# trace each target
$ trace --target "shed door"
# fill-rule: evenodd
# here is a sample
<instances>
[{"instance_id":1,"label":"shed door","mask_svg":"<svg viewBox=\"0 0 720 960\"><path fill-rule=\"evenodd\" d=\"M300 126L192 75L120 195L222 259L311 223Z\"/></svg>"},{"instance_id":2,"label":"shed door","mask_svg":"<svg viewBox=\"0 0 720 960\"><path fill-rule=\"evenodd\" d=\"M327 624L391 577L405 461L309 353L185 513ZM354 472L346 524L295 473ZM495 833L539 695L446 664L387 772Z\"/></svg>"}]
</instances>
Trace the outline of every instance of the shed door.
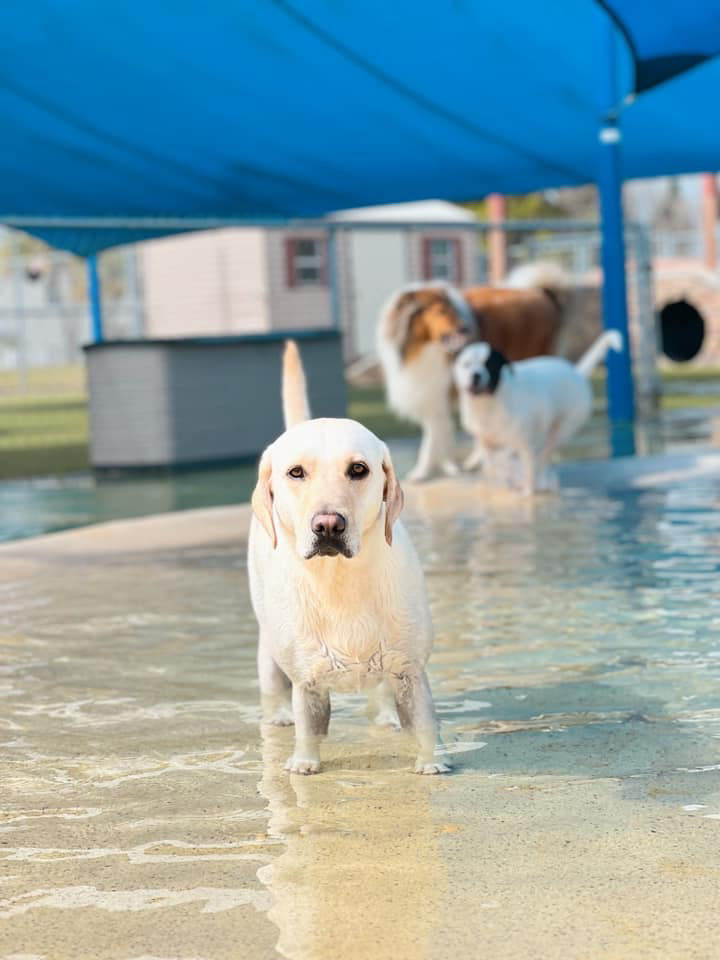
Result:
<instances>
[{"instance_id":1,"label":"shed door","mask_svg":"<svg viewBox=\"0 0 720 960\"><path fill-rule=\"evenodd\" d=\"M394 231L357 230L350 233L350 257L352 273L352 343L354 357L360 357L375 352L375 333L380 310L387 297L407 280L407 273L404 235Z\"/></svg>"}]
</instances>

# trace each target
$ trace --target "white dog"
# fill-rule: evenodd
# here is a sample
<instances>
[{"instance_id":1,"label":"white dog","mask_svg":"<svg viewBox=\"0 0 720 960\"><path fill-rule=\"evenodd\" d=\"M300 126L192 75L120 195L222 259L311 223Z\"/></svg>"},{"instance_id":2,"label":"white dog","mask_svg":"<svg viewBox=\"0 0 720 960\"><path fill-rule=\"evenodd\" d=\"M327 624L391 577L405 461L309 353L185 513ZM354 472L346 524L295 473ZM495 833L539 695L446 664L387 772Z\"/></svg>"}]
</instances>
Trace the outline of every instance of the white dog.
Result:
<instances>
[{"instance_id":1,"label":"white dog","mask_svg":"<svg viewBox=\"0 0 720 960\"><path fill-rule=\"evenodd\" d=\"M482 342L469 345L457 357L454 367L454 379L460 395L460 412L463 428L474 437L475 446L465 465L467 470L483 464L491 480L504 482L512 486L507 473L517 458L521 471L520 486L525 495L547 487L549 461L554 450L573 436L590 416L592 409L592 393L588 378L597 364L603 360L608 350L622 351L623 339L618 331L610 330L600 336L575 366L560 357L538 357L512 364L501 354Z\"/></svg>"},{"instance_id":2,"label":"white dog","mask_svg":"<svg viewBox=\"0 0 720 960\"><path fill-rule=\"evenodd\" d=\"M257 485L252 498L253 517L249 534L248 563L252 602L259 625L258 667L264 715L269 722L288 722L287 704L291 700L296 732L295 749L285 768L294 773L311 774L320 769L319 739L327 733L330 715L330 689L350 691L377 687L386 707L392 699L403 728L414 733L420 746L415 771L426 775L447 772L449 768L435 759L436 721L425 665L434 639L422 571L408 535L398 519L404 501L386 445L359 423L345 419L310 419L303 370L295 342L287 343L283 367L283 402L286 430L262 455Z\"/></svg>"}]
</instances>

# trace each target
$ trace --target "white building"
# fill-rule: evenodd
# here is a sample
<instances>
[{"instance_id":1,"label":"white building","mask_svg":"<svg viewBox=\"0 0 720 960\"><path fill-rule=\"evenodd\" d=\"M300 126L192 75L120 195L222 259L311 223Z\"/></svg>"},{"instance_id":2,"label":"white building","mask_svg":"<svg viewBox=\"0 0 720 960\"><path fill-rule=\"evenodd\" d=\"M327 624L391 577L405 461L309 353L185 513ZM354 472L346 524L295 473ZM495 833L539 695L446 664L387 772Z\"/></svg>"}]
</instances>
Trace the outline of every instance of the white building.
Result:
<instances>
[{"instance_id":1,"label":"white building","mask_svg":"<svg viewBox=\"0 0 720 960\"><path fill-rule=\"evenodd\" d=\"M324 227L299 228L230 228L164 238L143 244L141 252L145 299L145 334L150 338L244 333L332 326L333 306L329 283L328 230ZM474 222L474 216L460 206L437 200L340 211L327 219L329 224L351 224L337 229L336 238L339 318L345 333L345 349L348 360L372 352L378 311L386 297L401 284L413 280L445 279L462 285L475 282L477 240L474 231L442 228L447 222ZM398 224L397 228L373 229L371 224ZM418 224L417 229L407 230L407 224Z\"/></svg>"}]
</instances>

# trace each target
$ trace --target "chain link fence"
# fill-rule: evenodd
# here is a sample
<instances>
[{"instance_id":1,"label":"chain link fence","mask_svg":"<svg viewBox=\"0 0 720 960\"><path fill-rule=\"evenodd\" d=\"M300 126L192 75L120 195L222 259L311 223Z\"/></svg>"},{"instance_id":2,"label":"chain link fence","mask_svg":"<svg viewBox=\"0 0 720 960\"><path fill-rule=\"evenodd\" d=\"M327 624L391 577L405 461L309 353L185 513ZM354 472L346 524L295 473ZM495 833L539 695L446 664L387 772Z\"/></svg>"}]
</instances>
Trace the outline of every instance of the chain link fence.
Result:
<instances>
[{"instance_id":1,"label":"chain link fence","mask_svg":"<svg viewBox=\"0 0 720 960\"><path fill-rule=\"evenodd\" d=\"M376 374L374 332L379 310L387 297L404 283L444 279L461 286L489 283L489 245L494 226L487 223L471 222L460 224L353 224L333 226L333 243L337 251L337 301L334 312L345 333L347 357L351 374L366 378ZM510 222L502 226L506 236L507 270L535 262L553 263L565 274L568 286L561 352L577 357L603 329L602 298L601 236L596 224L567 221ZM629 323L638 400L652 403L660 391L657 366L658 349L650 242L647 230L631 224L625 232Z\"/></svg>"},{"instance_id":2,"label":"chain link fence","mask_svg":"<svg viewBox=\"0 0 720 960\"><path fill-rule=\"evenodd\" d=\"M107 250L99 257L105 334L107 339L239 334L336 325L344 331L346 361L356 370L373 365L377 315L386 297L405 282L444 279L461 286L488 283L488 247L494 226L468 216L466 220L428 222L330 221L246 228L228 227ZM0 232L0 372L13 373L20 388L36 369L79 365L82 345L91 338L85 261L47 248L18 231L2 228ZM567 321L576 340L589 341L602 327L600 245L598 225L571 221L516 222L504 224L508 269L533 261L551 261L563 268L572 285L574 304ZM653 396L657 390L655 317L650 240L644 229L633 225L627 229L628 303L638 396Z\"/></svg>"},{"instance_id":3,"label":"chain link fence","mask_svg":"<svg viewBox=\"0 0 720 960\"><path fill-rule=\"evenodd\" d=\"M6 386L13 381L9 374L14 374L19 388L33 378L30 372L49 367L60 368L81 364L81 346L89 340L90 322L85 261L68 253L48 248L24 234L7 228L0 228L0 373ZM131 245L106 252L101 261L104 312L107 335L114 338L139 337L144 333L144 308L142 286L136 247Z\"/></svg>"}]
</instances>

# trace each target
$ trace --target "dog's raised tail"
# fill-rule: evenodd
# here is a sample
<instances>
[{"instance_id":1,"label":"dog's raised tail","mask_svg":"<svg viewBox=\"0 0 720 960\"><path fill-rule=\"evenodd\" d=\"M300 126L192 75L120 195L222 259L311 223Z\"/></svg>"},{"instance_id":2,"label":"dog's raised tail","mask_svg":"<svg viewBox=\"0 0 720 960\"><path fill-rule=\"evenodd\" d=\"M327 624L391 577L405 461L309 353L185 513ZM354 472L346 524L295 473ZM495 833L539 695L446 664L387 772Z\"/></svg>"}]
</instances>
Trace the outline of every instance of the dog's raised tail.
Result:
<instances>
[{"instance_id":1,"label":"dog's raised tail","mask_svg":"<svg viewBox=\"0 0 720 960\"><path fill-rule=\"evenodd\" d=\"M624 342L622 334L618 330L612 329L606 331L593 343L576 364L577 370L585 376L589 377L597 365L604 360L609 349L619 353L623 350Z\"/></svg>"},{"instance_id":2,"label":"dog's raised tail","mask_svg":"<svg viewBox=\"0 0 720 960\"><path fill-rule=\"evenodd\" d=\"M311 418L307 392L306 380L301 358L297 343L293 340L286 340L283 358L282 401L284 420L286 429Z\"/></svg>"},{"instance_id":3,"label":"dog's raised tail","mask_svg":"<svg viewBox=\"0 0 720 960\"><path fill-rule=\"evenodd\" d=\"M514 267L503 281L502 286L515 289L538 289L542 290L555 307L559 314L563 314L566 308L572 283L570 278L558 264L546 261L536 261L527 263Z\"/></svg>"}]
</instances>

